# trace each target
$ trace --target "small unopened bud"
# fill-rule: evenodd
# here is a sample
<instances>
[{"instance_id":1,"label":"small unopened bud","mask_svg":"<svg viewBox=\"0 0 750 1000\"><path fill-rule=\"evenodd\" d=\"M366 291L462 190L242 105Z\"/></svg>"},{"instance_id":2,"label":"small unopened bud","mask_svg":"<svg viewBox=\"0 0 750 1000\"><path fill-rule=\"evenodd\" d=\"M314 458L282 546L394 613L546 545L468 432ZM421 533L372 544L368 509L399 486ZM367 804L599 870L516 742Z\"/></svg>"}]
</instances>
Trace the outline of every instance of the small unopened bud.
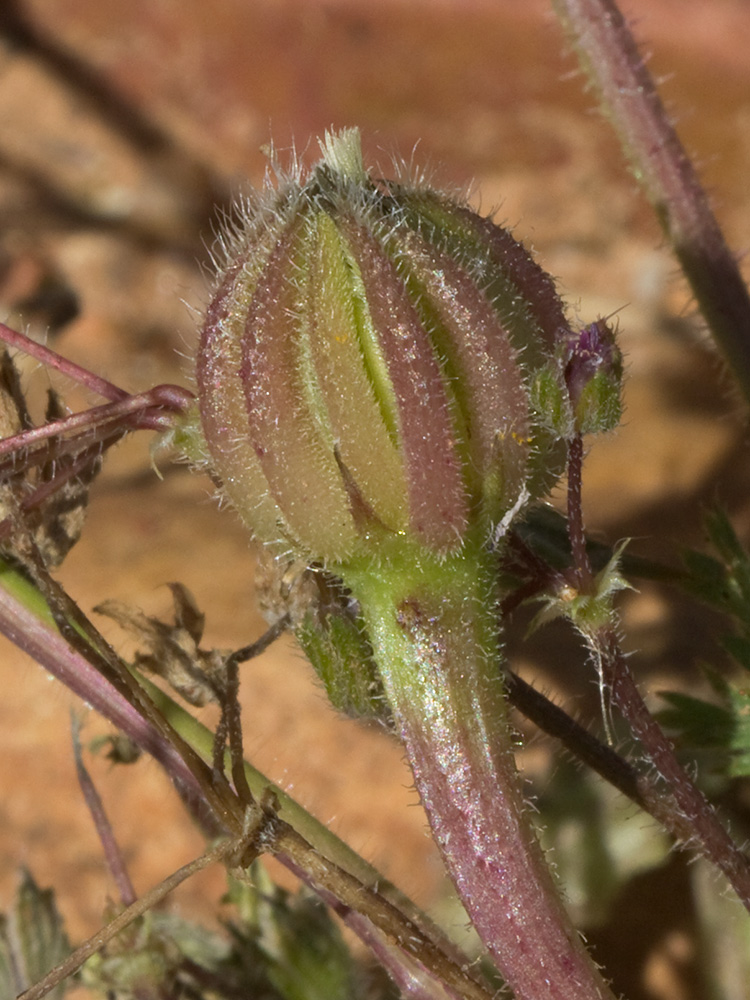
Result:
<instances>
[{"instance_id":1,"label":"small unopened bud","mask_svg":"<svg viewBox=\"0 0 750 1000\"><path fill-rule=\"evenodd\" d=\"M558 436L566 440L577 434L601 433L613 429L619 421L622 412L621 389L623 366L622 354L616 344L614 331L605 319L600 319L578 331L561 330L553 360L537 371L532 396L534 407L542 423Z\"/></svg>"},{"instance_id":2,"label":"small unopened bud","mask_svg":"<svg viewBox=\"0 0 750 1000\"><path fill-rule=\"evenodd\" d=\"M564 377L578 433L593 433L611 430L618 424L621 414L620 392L623 370L622 354L616 344L614 332L605 319L601 319L566 338Z\"/></svg>"}]
</instances>

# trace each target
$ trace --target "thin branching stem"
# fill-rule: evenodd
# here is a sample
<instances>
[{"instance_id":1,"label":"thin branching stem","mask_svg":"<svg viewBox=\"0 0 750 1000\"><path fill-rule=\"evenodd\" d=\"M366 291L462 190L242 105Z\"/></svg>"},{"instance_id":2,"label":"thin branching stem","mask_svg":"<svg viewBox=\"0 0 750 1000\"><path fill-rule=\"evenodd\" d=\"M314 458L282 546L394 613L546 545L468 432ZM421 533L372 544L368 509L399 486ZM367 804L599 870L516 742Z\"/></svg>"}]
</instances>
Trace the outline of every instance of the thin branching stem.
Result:
<instances>
[{"instance_id":1,"label":"thin branching stem","mask_svg":"<svg viewBox=\"0 0 750 1000\"><path fill-rule=\"evenodd\" d=\"M0 587L0 630L4 635L84 701L133 739L140 747L158 760L173 779L196 796L200 793L198 783L176 750L140 712L91 664L89 657L74 649L51 623L45 622L28 607L26 595L14 593L3 581ZM7 573L0 564L0 575Z\"/></svg>"},{"instance_id":2,"label":"thin branching stem","mask_svg":"<svg viewBox=\"0 0 750 1000\"><path fill-rule=\"evenodd\" d=\"M182 413L194 399L189 391L173 385L160 385L146 392L128 396L123 399L86 410L36 427L0 441L0 455L10 455L14 457L32 446L66 435L73 435L78 450L110 434L115 430L168 430L174 425L174 413ZM46 458L49 449L39 448L25 464L38 464Z\"/></svg>"},{"instance_id":3,"label":"thin branching stem","mask_svg":"<svg viewBox=\"0 0 750 1000\"><path fill-rule=\"evenodd\" d=\"M31 539L31 553L37 557L28 566L34 577L34 581L46 599L56 625L64 639L82 654L164 738L176 752L191 772L208 804L227 832L237 834L241 828L241 821L237 819L231 790L226 782L217 781L195 750L178 735L146 695L135 677L93 624L55 579L49 575Z\"/></svg>"},{"instance_id":4,"label":"thin branching stem","mask_svg":"<svg viewBox=\"0 0 750 1000\"><path fill-rule=\"evenodd\" d=\"M628 723L643 752L667 787L669 794L660 796L660 790L654 786L648 797L655 803L660 820L669 832L713 863L724 873L746 908L750 911L750 860L744 855L723 826L714 809L680 764L667 737L646 706L621 648L617 634L615 613L610 607L607 621L603 623L585 617L573 620L591 651L601 679L602 688ZM590 597L596 601L596 586L585 545L585 529L582 499L582 442L579 436L569 444L568 493L568 527L575 578L580 588L587 584Z\"/></svg>"},{"instance_id":5,"label":"thin branching stem","mask_svg":"<svg viewBox=\"0 0 750 1000\"><path fill-rule=\"evenodd\" d=\"M86 477L95 469L101 453L119 441L124 433L119 431L96 443L88 446L81 451L71 450L75 457L59 463L52 476L39 484L33 490L17 499L17 509L23 515L40 507L66 484L80 476ZM0 542L13 536L16 530L16 516L9 516L0 522ZM0 472L4 463L0 463Z\"/></svg>"},{"instance_id":6,"label":"thin branching stem","mask_svg":"<svg viewBox=\"0 0 750 1000\"><path fill-rule=\"evenodd\" d=\"M17 349L40 362L46 368L56 370L73 381L113 402L125 399L129 394L114 384L67 359L43 345L0 322L0 342Z\"/></svg>"},{"instance_id":7,"label":"thin branching stem","mask_svg":"<svg viewBox=\"0 0 750 1000\"><path fill-rule=\"evenodd\" d=\"M80 635L74 645L47 620L30 610L31 586L19 581L25 593L18 595L6 586L0 586L0 631L156 758L164 766L168 774L196 800L207 799L222 816L225 829L242 831L246 823L248 804L239 800L223 782L220 789L219 804L207 784L196 777L193 758L195 751L164 719L161 712L147 713L155 718L144 718L142 707L132 704L132 693L102 676L98 668L105 665L109 674L113 667ZM325 856L287 822L273 824L279 835L278 843L270 836L263 841L263 852L278 853L280 861L295 872L302 873L309 884L337 899L342 891L341 906L362 918L350 921L353 930L366 930L365 943L374 937L385 948L394 948L390 963L399 964L398 951L408 953L407 969L414 957L438 983L447 980L461 985L454 990L455 995L466 1000L489 1000L490 994L467 973L468 960L440 938L440 932L407 916L401 907ZM183 869L161 885L165 893L191 873ZM143 913L154 901L137 901ZM80 628L87 622L79 611L76 618ZM29 992L23 1000L31 1000L44 994ZM418 913L417 908L406 899L406 909ZM140 698L155 708L142 689ZM57 616L70 613L68 604ZM68 976L77 965L66 965ZM118 659L121 669L130 676L123 663ZM387 887L387 880L374 880Z\"/></svg>"},{"instance_id":8,"label":"thin branching stem","mask_svg":"<svg viewBox=\"0 0 750 1000\"><path fill-rule=\"evenodd\" d=\"M615 627L609 624L585 636L597 661L612 703L626 720L648 759L669 788L679 812L679 824L693 833L689 845L722 871L746 908L750 911L750 861L727 832L714 809L680 764L668 738L649 711L641 695L620 644Z\"/></svg>"},{"instance_id":9,"label":"thin branching stem","mask_svg":"<svg viewBox=\"0 0 750 1000\"><path fill-rule=\"evenodd\" d=\"M104 927L98 931L39 981L20 995L16 1000L41 1000L60 983L73 974L89 959L120 933L160 902L179 885L198 872L221 860L237 846L233 841L225 841L217 847L177 870L152 890L129 905Z\"/></svg>"}]
</instances>

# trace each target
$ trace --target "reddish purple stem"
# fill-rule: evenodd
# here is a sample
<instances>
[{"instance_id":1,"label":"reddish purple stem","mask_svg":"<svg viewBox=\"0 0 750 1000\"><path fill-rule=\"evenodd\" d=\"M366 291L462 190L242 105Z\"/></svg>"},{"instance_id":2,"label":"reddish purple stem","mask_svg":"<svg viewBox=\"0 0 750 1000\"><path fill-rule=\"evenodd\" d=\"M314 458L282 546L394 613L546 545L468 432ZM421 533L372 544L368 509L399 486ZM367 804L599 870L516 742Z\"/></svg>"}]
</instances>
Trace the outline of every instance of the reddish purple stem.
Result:
<instances>
[{"instance_id":1,"label":"reddish purple stem","mask_svg":"<svg viewBox=\"0 0 750 1000\"><path fill-rule=\"evenodd\" d=\"M110 872L116 884L123 906L128 906L135 902L137 896L126 867L125 860L116 839L101 798L83 761L79 734L80 724L74 715L72 721L72 730L74 754L79 783L96 828Z\"/></svg>"},{"instance_id":2,"label":"reddish purple stem","mask_svg":"<svg viewBox=\"0 0 750 1000\"><path fill-rule=\"evenodd\" d=\"M667 782L683 819L694 829L694 849L707 858L722 871L745 906L750 912L750 860L740 849L723 826L713 808L679 763L670 742L647 708L620 647L614 627L608 626L599 630L589 640L601 665L603 680L609 690L613 704L619 709L659 775Z\"/></svg>"},{"instance_id":3,"label":"reddish purple stem","mask_svg":"<svg viewBox=\"0 0 750 1000\"><path fill-rule=\"evenodd\" d=\"M577 581L577 587L584 592L589 588L593 579L593 573L586 546L586 537L583 519L582 492L583 442L580 434L576 434L568 443L568 494L567 501L568 531Z\"/></svg>"},{"instance_id":4,"label":"reddish purple stem","mask_svg":"<svg viewBox=\"0 0 750 1000\"><path fill-rule=\"evenodd\" d=\"M189 391L174 385L160 385L144 393L126 396L115 402L104 404L28 430L0 441L0 455L12 454L37 443L66 434L78 432L79 436L87 435L95 438L102 427L108 435L113 429L132 430L144 429L157 430L166 430L173 426L175 413L183 413L194 399ZM45 456L43 450L40 455Z\"/></svg>"},{"instance_id":5,"label":"reddish purple stem","mask_svg":"<svg viewBox=\"0 0 750 1000\"><path fill-rule=\"evenodd\" d=\"M723 827L711 805L680 765L669 741L661 728L651 715L640 693L620 647L615 628L611 624L595 629L580 628L600 667L603 683L657 772L668 783L673 803L662 803L661 815L674 811L674 817L661 820L668 830L685 842L685 830L691 830L690 840L695 849L717 866L725 875L746 907L750 910L750 863ZM581 496L583 449L581 435L576 435L568 444L568 528L577 586L585 593L595 580L588 557Z\"/></svg>"},{"instance_id":6,"label":"reddish purple stem","mask_svg":"<svg viewBox=\"0 0 750 1000\"><path fill-rule=\"evenodd\" d=\"M126 398L129 394L115 385L80 366L0 322L0 341L23 352L39 361L42 365L56 370L67 377L101 396L114 402Z\"/></svg>"},{"instance_id":7,"label":"reddish purple stem","mask_svg":"<svg viewBox=\"0 0 750 1000\"><path fill-rule=\"evenodd\" d=\"M553 0L553 4L579 55L579 59L599 93L600 102L617 133L624 150L678 258L709 328L731 367L746 397L750 399L750 297L736 262L725 241L706 194L658 95L657 89L624 18L613 0Z\"/></svg>"}]
</instances>

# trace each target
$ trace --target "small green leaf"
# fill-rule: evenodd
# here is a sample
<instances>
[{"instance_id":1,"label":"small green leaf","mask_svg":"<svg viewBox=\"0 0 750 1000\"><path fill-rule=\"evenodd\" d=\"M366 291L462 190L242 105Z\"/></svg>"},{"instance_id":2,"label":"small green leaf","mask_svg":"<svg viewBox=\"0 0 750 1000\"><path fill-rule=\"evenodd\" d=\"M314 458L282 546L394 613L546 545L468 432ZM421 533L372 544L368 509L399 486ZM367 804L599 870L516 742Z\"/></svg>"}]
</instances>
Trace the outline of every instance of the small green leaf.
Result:
<instances>
[{"instance_id":1,"label":"small green leaf","mask_svg":"<svg viewBox=\"0 0 750 1000\"><path fill-rule=\"evenodd\" d=\"M693 753L704 751L718 751L721 770L729 777L740 777L750 775L750 691L717 680L722 689L724 704L718 705L687 695L675 692L660 692L671 707L657 714L661 724L677 733L680 742Z\"/></svg>"},{"instance_id":2,"label":"small green leaf","mask_svg":"<svg viewBox=\"0 0 750 1000\"><path fill-rule=\"evenodd\" d=\"M359 718L385 718L388 712L382 685L373 660L372 650L361 622L346 612L335 610L322 616L315 610L310 610L295 632L297 639L324 686L329 699L334 708L348 716Z\"/></svg>"},{"instance_id":3,"label":"small green leaf","mask_svg":"<svg viewBox=\"0 0 750 1000\"><path fill-rule=\"evenodd\" d=\"M696 749L716 748L729 749L733 727L731 712L723 707L683 693L663 691L659 694L671 707L658 712L658 719L662 726L679 734L680 741Z\"/></svg>"},{"instance_id":4,"label":"small green leaf","mask_svg":"<svg viewBox=\"0 0 750 1000\"><path fill-rule=\"evenodd\" d=\"M750 557L741 544L725 513L717 508L709 512L705 520L705 526L711 543L717 552L719 559L694 551L689 551L683 556L689 575L686 585L687 589L707 603L732 617L743 631L750 633Z\"/></svg>"},{"instance_id":5,"label":"small green leaf","mask_svg":"<svg viewBox=\"0 0 750 1000\"><path fill-rule=\"evenodd\" d=\"M235 940L235 961L253 970L253 976L263 975L281 1000L348 1000L357 995L355 966L340 931L323 904L304 889L293 895L275 886L261 864L255 863L252 868L252 885L233 881L227 899L237 905L241 920L228 926Z\"/></svg>"},{"instance_id":6,"label":"small green leaf","mask_svg":"<svg viewBox=\"0 0 750 1000\"><path fill-rule=\"evenodd\" d=\"M71 949L51 889L41 890L29 872L24 870L11 913L0 917L0 997L14 997L38 981L67 956ZM66 990L65 984L61 983L47 995L54 1000L62 1000Z\"/></svg>"},{"instance_id":7,"label":"small green leaf","mask_svg":"<svg viewBox=\"0 0 750 1000\"><path fill-rule=\"evenodd\" d=\"M683 554L683 559L689 576L684 582L684 586L694 595L706 603L716 607L723 608L725 603L725 571L721 562L714 558L703 553L691 550Z\"/></svg>"},{"instance_id":8,"label":"small green leaf","mask_svg":"<svg viewBox=\"0 0 750 1000\"><path fill-rule=\"evenodd\" d=\"M688 695L672 692L661 693L670 707L659 714L660 722L674 731L685 748L694 753L712 752L712 765L728 778L750 775L750 690L726 680L712 671L705 671L718 697L719 704L710 703ZM683 583L688 591L726 616L732 628L720 640L722 646L742 669L750 670L750 556L744 548L724 511L715 508L706 515L705 526L709 539L719 558L691 550L683 556L688 575Z\"/></svg>"}]
</instances>

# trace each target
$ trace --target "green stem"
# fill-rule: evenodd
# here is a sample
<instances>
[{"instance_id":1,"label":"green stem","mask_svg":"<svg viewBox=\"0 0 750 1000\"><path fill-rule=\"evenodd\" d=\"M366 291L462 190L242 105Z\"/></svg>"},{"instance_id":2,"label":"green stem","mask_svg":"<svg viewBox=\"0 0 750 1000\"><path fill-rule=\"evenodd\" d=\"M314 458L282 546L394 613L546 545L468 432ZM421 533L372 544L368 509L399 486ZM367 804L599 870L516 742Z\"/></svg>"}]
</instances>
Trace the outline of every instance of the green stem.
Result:
<instances>
[{"instance_id":1,"label":"green stem","mask_svg":"<svg viewBox=\"0 0 750 1000\"><path fill-rule=\"evenodd\" d=\"M360 603L383 682L414 772L415 781L448 870L478 932L518 1000L601 1000L613 997L563 907L529 817L513 755L514 742L501 675L501 658L494 593L495 572L493 558L480 544L466 545L460 555L440 561L411 551L400 541L388 560L337 569Z\"/></svg>"}]
</instances>

